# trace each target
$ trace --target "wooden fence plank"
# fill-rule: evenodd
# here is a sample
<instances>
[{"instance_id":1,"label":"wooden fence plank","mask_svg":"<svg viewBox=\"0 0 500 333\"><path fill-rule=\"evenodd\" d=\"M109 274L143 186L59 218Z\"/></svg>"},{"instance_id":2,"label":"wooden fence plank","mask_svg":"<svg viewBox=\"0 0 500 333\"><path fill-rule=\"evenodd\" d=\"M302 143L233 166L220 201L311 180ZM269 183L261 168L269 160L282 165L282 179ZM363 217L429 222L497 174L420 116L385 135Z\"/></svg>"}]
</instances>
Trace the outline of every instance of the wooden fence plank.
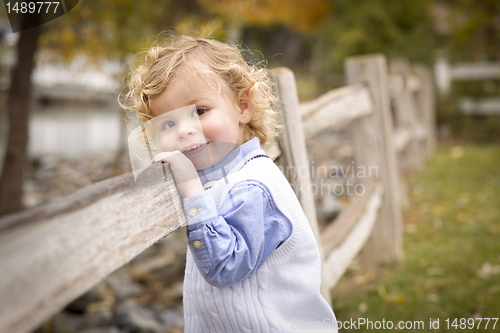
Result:
<instances>
[{"instance_id":1,"label":"wooden fence plank","mask_svg":"<svg viewBox=\"0 0 500 333\"><path fill-rule=\"evenodd\" d=\"M337 218L329 225L323 231L321 235L321 243L325 254L329 254L343 242L361 219L366 210L368 203L381 185L375 181L372 181L364 185L364 192L363 194L352 199L353 201L346 210L343 210Z\"/></svg>"},{"instance_id":2,"label":"wooden fence plank","mask_svg":"<svg viewBox=\"0 0 500 333\"><path fill-rule=\"evenodd\" d=\"M383 200L373 233L362 251L362 255L366 263L373 264L382 261L393 261L401 259L403 255L402 244L402 226L401 209L398 195L399 191L398 169L396 162L396 153L393 141L393 126L390 111L386 60L383 55L372 55L368 56L350 57L346 60L346 75L348 84L366 83L370 89L374 104L374 113L361 119L356 119L351 126L356 162L357 166L363 167L367 170L373 166L378 167L378 177L384 188L384 195Z\"/></svg>"},{"instance_id":3,"label":"wooden fence plank","mask_svg":"<svg viewBox=\"0 0 500 333\"><path fill-rule=\"evenodd\" d=\"M409 169L418 172L423 166L423 157L419 141L415 132L415 124L420 121L413 94L409 86L409 78L411 75L411 70L408 63L403 60L400 60L391 62L391 73L404 76L405 88L399 95L393 97L393 101L396 113L396 127L407 129L410 133L410 140L404 151L409 163Z\"/></svg>"},{"instance_id":4,"label":"wooden fence plank","mask_svg":"<svg viewBox=\"0 0 500 333\"><path fill-rule=\"evenodd\" d=\"M409 130L405 128L398 127L394 129L394 141L395 149L397 153L401 153L406 147L410 141L411 135Z\"/></svg>"},{"instance_id":5,"label":"wooden fence plank","mask_svg":"<svg viewBox=\"0 0 500 333\"><path fill-rule=\"evenodd\" d=\"M324 260L322 293L330 303L329 289L334 286L361 248L366 262L392 261L402 258L400 204L398 200L398 184L396 152L412 139L421 140L435 132L424 126L414 126L411 133L404 127L394 133L389 107L389 89L385 56L350 57L346 62L347 81L353 85L335 90L299 107L293 72L283 67L270 71L276 84L276 94L280 101L281 121L285 128L278 141L267 150L281 167L296 192L318 242L321 256ZM168 168L156 163L138 179L143 186L137 186L131 174L113 178L91 186L53 203L0 219L0 270L4 273L0 285L0 326L7 332L30 332L49 317L160 239L186 222L180 197ZM337 128L351 123L357 166L376 167L378 179L360 179L366 190L320 237L316 217L305 140L323 128ZM433 93L426 90L429 73L415 70L415 78L406 82L402 91L399 86L402 81L396 78L391 82L393 94L420 91L419 103L426 106L427 122L433 119Z\"/></svg>"},{"instance_id":6,"label":"wooden fence plank","mask_svg":"<svg viewBox=\"0 0 500 333\"><path fill-rule=\"evenodd\" d=\"M475 115L492 116L496 116L500 115L500 98L485 98L477 100L470 98L461 98L458 102L458 107L464 114Z\"/></svg>"},{"instance_id":7,"label":"wooden fence plank","mask_svg":"<svg viewBox=\"0 0 500 333\"><path fill-rule=\"evenodd\" d=\"M300 109L296 87L295 78L293 72L287 68L281 67L270 71L275 83L275 93L280 103L280 123L284 125L284 129L278 140L282 155L277 163L282 169L289 182L296 193L314 234L318 244L320 255L323 261L323 251L321 247L314 200L314 197L311 191L311 181L309 164L300 113ZM327 301L331 304L330 294L329 290L322 283L322 294Z\"/></svg>"},{"instance_id":8,"label":"wooden fence plank","mask_svg":"<svg viewBox=\"0 0 500 333\"><path fill-rule=\"evenodd\" d=\"M360 117L365 116L373 112L372 102L367 88L362 85L355 85L333 90L323 95L311 102L301 104L302 121L305 139L312 137L315 134L324 129L336 130L346 126L353 120Z\"/></svg>"},{"instance_id":9,"label":"wooden fence plank","mask_svg":"<svg viewBox=\"0 0 500 333\"><path fill-rule=\"evenodd\" d=\"M452 80L474 80L497 79L500 77L500 62L479 62L477 63L458 63L453 65L450 70Z\"/></svg>"},{"instance_id":10,"label":"wooden fence plank","mask_svg":"<svg viewBox=\"0 0 500 333\"><path fill-rule=\"evenodd\" d=\"M481 80L496 79L500 78L500 62L486 62L464 63L458 63L451 65L450 64L447 59L441 57L436 60L434 67L434 71L437 87L441 95L446 95L449 93L452 81L465 81L469 80L474 81Z\"/></svg>"},{"instance_id":11,"label":"wooden fence plank","mask_svg":"<svg viewBox=\"0 0 500 333\"><path fill-rule=\"evenodd\" d=\"M275 78L277 91L276 94L281 104L280 110L281 122L285 127L279 138L279 145L281 150L282 156L286 162L282 161L280 165L283 169L286 176L297 195L316 237L319 243L319 233L317 225L317 220L314 202L314 197L311 192L311 184L308 158L307 153L300 115L300 110L296 88L294 75L292 71L287 68L282 67L270 71Z\"/></svg>"},{"instance_id":12,"label":"wooden fence plank","mask_svg":"<svg viewBox=\"0 0 500 333\"><path fill-rule=\"evenodd\" d=\"M157 241L172 232L185 222L181 201L169 170L162 172L161 165L157 164L152 166L166 178L149 188L137 186L131 174L109 179L86 188L60 200L39 208L8 216L0 220L2 228L0 235L0 270L3 274L0 283L0 325L5 333L29 332L59 311L72 300L91 288L115 270L122 266Z\"/></svg>"},{"instance_id":13,"label":"wooden fence plank","mask_svg":"<svg viewBox=\"0 0 500 333\"><path fill-rule=\"evenodd\" d=\"M356 224L344 239L340 245L336 246L334 250L329 253L323 265L324 272L323 279L323 283L329 288L333 288L344 273L352 261L363 247L371 234L379 214L379 210L382 205L383 199L383 188L380 184L376 184L367 196L360 198L363 204L360 216L356 216L351 218L357 218ZM350 214L358 214L352 210ZM346 217L345 221L350 217Z\"/></svg>"},{"instance_id":14,"label":"wooden fence plank","mask_svg":"<svg viewBox=\"0 0 500 333\"><path fill-rule=\"evenodd\" d=\"M421 88L417 95L418 104L424 118L422 124L425 128L425 132L426 138L425 137L426 149L426 157L429 157L433 155L437 146L436 114L435 105L435 86L432 74L426 66L421 64L414 65L414 73L422 82Z\"/></svg>"},{"instance_id":15,"label":"wooden fence plank","mask_svg":"<svg viewBox=\"0 0 500 333\"><path fill-rule=\"evenodd\" d=\"M407 75L407 76L400 74L390 74L388 78L388 85L389 93L391 97L395 97L402 93L406 89L412 92L420 91L422 87L422 81L419 76L413 75Z\"/></svg>"}]
</instances>

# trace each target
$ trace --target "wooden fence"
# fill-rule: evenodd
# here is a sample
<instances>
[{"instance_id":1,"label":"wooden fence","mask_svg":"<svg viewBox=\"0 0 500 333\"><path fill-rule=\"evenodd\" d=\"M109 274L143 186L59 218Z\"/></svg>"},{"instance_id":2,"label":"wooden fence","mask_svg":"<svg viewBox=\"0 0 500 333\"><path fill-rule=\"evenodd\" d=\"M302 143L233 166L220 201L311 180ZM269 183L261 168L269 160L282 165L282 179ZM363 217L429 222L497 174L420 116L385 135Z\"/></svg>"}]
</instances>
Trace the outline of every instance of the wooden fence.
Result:
<instances>
[{"instance_id":1,"label":"wooden fence","mask_svg":"<svg viewBox=\"0 0 500 333\"><path fill-rule=\"evenodd\" d=\"M435 64L435 72L437 87L441 95L446 95L449 93L452 81L475 81L496 80L500 80L500 62L487 62L465 63L461 63L450 65L446 59L440 57ZM478 100L470 97L463 97L458 102L458 107L464 114L481 115L485 116L492 115L500 115L500 97L493 97L483 98ZM496 90L494 85L492 90Z\"/></svg>"},{"instance_id":2,"label":"wooden fence","mask_svg":"<svg viewBox=\"0 0 500 333\"><path fill-rule=\"evenodd\" d=\"M334 90L306 104L299 105L293 72L285 68L271 70L276 82L276 92L281 101L282 121L286 126L276 145L271 146L268 153L284 171L288 167L307 171L287 175L298 196L317 239L323 260L323 294L329 301L329 292L361 249L363 257L370 262L393 261L402 258L401 213L398 158L405 155L409 169L419 170L425 158L432 153L435 143L433 88L430 72L423 66L411 66L403 61L393 63L390 76L384 55L348 58L345 65L348 86ZM181 200L170 173L166 170L164 183L154 188L137 187L131 174L115 177L93 185L50 204L0 218L0 268L3 274L0 284L0 326L4 332L30 332L73 300L160 239L177 229L185 220ZM354 198L352 204L344 211L320 235L317 224L305 140L323 129L338 129L347 126L351 128L356 164L360 166L378 168L377 177L359 179L364 189L363 194Z\"/></svg>"}]
</instances>

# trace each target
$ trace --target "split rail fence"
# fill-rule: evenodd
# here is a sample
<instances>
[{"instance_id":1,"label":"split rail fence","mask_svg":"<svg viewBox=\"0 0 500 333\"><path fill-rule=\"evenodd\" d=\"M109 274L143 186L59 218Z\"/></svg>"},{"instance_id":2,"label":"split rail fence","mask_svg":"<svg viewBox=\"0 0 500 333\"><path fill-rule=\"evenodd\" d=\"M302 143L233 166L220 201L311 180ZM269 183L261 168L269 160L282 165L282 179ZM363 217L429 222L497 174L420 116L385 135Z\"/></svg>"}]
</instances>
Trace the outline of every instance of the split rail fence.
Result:
<instances>
[{"instance_id":1,"label":"split rail fence","mask_svg":"<svg viewBox=\"0 0 500 333\"><path fill-rule=\"evenodd\" d=\"M473 81L500 80L500 62L490 62L458 63L451 66L445 58L441 58L436 61L434 66L437 88L441 95L447 95L450 91L452 81ZM480 99L469 97L464 97L458 100L458 107L464 114L485 116L500 115L500 98L498 97L488 97ZM491 90L495 90L495 85L493 85Z\"/></svg>"},{"instance_id":2,"label":"split rail fence","mask_svg":"<svg viewBox=\"0 0 500 333\"><path fill-rule=\"evenodd\" d=\"M433 85L431 73L423 66L411 66L403 61L391 63L389 75L385 57L380 55L347 58L345 65L347 86L330 92L306 104L299 104L293 72L285 68L271 70L276 83L276 92L281 102L281 115L285 128L277 143L269 148L268 153L283 170L288 166L309 171L305 140L324 129L338 129L347 126L351 129L356 165L378 168L378 177L374 179L360 179L365 189L364 194L354 198L350 206L319 234L310 176L303 171L288 179L296 192L317 239L323 260L323 295L329 300L329 291L336 283L362 248L362 255L372 262L393 261L403 258L400 192L400 159L410 170L419 170L427 156L432 154L435 144ZM182 202L171 175L167 170L164 183L153 188L137 187L131 173L97 183L55 202L4 217L0 221L0 326L4 332L28 332L36 328L74 299L88 290L157 241L174 231L185 221Z\"/></svg>"}]
</instances>

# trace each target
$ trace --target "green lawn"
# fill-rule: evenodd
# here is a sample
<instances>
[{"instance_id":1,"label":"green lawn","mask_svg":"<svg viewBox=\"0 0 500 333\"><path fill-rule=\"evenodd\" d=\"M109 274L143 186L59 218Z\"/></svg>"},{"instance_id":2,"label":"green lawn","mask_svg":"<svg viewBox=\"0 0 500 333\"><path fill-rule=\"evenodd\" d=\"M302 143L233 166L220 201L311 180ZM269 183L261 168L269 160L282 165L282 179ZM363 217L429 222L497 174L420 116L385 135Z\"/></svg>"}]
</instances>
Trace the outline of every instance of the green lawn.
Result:
<instances>
[{"instance_id":1,"label":"green lawn","mask_svg":"<svg viewBox=\"0 0 500 333\"><path fill-rule=\"evenodd\" d=\"M500 144L443 147L427 162L424 171L410 179L409 207L404 208L404 243L405 259L397 265L382 267L375 273L355 262L332 292L334 310L339 321L361 318L370 319L373 323L391 320L395 326L401 321L423 321L424 329L407 329L403 331L434 332L462 331L479 332L500 332L500 319L493 330L495 320L491 320L485 330L486 320L473 322L468 318L500 318ZM429 320L439 319L439 329L430 329ZM358 326L347 331L360 332L373 330ZM474 329L462 329L469 324L474 325ZM451 326L457 317L457 328ZM450 319L448 328L446 318ZM460 318L464 318L460 326ZM375 331L391 331L381 329Z\"/></svg>"}]
</instances>

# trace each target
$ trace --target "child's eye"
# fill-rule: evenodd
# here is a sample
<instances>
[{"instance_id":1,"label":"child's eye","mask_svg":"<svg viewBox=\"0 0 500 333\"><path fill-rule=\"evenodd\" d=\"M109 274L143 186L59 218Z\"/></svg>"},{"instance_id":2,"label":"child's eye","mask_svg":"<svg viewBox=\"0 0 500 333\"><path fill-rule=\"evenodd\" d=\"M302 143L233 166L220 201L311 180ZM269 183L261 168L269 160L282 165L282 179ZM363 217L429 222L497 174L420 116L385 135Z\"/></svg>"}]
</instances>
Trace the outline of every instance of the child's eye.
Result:
<instances>
[{"instance_id":1,"label":"child's eye","mask_svg":"<svg viewBox=\"0 0 500 333\"><path fill-rule=\"evenodd\" d=\"M200 116L206 113L208 110L204 108L196 108L193 112L192 116Z\"/></svg>"},{"instance_id":2,"label":"child's eye","mask_svg":"<svg viewBox=\"0 0 500 333\"><path fill-rule=\"evenodd\" d=\"M162 126L161 130L169 129L173 128L175 126L175 122L173 121L166 121Z\"/></svg>"}]
</instances>

